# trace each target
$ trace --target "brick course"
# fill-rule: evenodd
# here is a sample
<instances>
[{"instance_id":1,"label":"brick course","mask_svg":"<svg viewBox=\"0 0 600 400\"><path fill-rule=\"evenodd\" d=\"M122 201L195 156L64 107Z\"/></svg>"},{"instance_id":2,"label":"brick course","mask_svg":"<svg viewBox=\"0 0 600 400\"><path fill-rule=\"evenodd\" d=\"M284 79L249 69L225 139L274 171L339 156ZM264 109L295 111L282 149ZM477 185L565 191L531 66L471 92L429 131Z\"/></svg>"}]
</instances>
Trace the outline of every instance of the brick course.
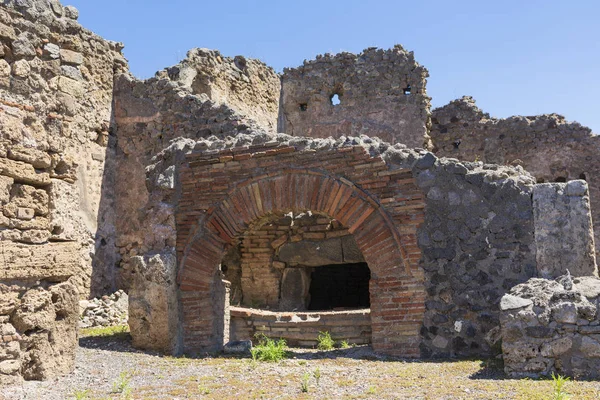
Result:
<instances>
[{"instance_id":1,"label":"brick course","mask_svg":"<svg viewBox=\"0 0 600 400\"><path fill-rule=\"evenodd\" d=\"M415 184L410 169L390 171L380 156L372 157L363 146L352 146L335 149L297 151L295 147L266 142L265 145L189 154L180 170L182 193L176 216L178 257L182 260L179 275L180 288L186 299L193 298L200 302L210 302L213 277L225 252L253 223L274 213L312 211L337 220L352 234L371 270L371 306L372 340L375 351L410 357L419 355L419 332L425 310L423 276L419 266L420 252L416 238L417 229L423 221L424 200L422 192ZM214 337L211 322L223 320L198 315L212 307L196 307L183 302L183 351L200 351L205 347L214 347L214 342L224 339ZM253 253L259 258L264 253L258 246ZM402 293L407 302L399 301L398 293ZM313 232L314 236L325 237L322 232Z\"/></svg>"}]
</instances>

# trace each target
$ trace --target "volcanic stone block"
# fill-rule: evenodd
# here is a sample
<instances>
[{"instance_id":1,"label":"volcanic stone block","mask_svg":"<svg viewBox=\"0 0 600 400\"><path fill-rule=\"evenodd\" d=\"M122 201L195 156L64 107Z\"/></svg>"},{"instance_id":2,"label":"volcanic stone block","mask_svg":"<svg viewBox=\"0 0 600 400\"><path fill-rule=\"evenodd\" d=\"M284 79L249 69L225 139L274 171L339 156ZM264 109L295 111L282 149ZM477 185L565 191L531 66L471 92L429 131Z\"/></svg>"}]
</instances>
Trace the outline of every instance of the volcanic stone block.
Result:
<instances>
[{"instance_id":1,"label":"volcanic stone block","mask_svg":"<svg viewBox=\"0 0 600 400\"><path fill-rule=\"evenodd\" d=\"M533 191L533 200L535 224L535 239L537 250L537 264L540 275L547 278L554 278L566 273L567 268L573 276L597 275L594 240L589 198L586 181L579 180L566 183L536 184Z\"/></svg>"},{"instance_id":2,"label":"volcanic stone block","mask_svg":"<svg viewBox=\"0 0 600 400\"><path fill-rule=\"evenodd\" d=\"M306 298L310 284L310 279L308 270L305 268L288 268L283 271L281 290L280 310L296 310L301 311L306 309Z\"/></svg>"},{"instance_id":3,"label":"volcanic stone block","mask_svg":"<svg viewBox=\"0 0 600 400\"><path fill-rule=\"evenodd\" d=\"M285 262L289 265L319 266L333 264L340 264L345 262L343 256L342 243L340 238L335 238L331 239L318 241L310 241L306 240L293 243L287 243L281 246L279 253L279 260Z\"/></svg>"}]
</instances>

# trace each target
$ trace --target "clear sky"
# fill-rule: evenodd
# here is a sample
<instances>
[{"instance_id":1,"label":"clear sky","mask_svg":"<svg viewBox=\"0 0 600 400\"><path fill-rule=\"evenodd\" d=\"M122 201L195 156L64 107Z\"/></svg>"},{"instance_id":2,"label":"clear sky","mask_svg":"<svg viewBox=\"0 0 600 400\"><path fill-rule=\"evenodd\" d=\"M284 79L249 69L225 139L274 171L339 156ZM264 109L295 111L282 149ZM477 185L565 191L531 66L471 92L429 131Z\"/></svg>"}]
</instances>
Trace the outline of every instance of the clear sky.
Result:
<instances>
[{"instance_id":1,"label":"clear sky","mask_svg":"<svg viewBox=\"0 0 600 400\"><path fill-rule=\"evenodd\" d=\"M480 108L494 116L527 115L556 112L590 127L596 133L600 133L600 18L600 0L380 0L254 0L194 0L63 0L79 9L81 24L105 38L122 42L133 74L141 78L151 77L156 71L177 63L193 46L217 49L226 56L242 55L260 59L280 72L285 67L295 67L319 54L346 51L357 53L368 47L388 48L398 43L415 52L416 60L429 69L428 92L435 108L464 95L474 96Z\"/></svg>"}]
</instances>

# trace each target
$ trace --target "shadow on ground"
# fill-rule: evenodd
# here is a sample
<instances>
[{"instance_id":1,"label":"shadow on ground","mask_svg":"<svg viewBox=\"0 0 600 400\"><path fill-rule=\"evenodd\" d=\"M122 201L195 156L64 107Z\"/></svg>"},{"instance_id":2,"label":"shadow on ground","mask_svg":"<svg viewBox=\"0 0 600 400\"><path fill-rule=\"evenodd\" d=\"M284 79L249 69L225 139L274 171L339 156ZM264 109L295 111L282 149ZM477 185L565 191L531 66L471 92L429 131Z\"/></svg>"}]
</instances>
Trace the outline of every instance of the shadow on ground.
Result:
<instances>
[{"instance_id":1,"label":"shadow on ground","mask_svg":"<svg viewBox=\"0 0 600 400\"><path fill-rule=\"evenodd\" d=\"M383 362L422 363L452 363L468 361L479 361L481 369L469 376L470 379L501 380L508 379L503 370L502 360L498 359L477 360L471 359L406 359L381 355L374 352L371 346L365 345L339 349L335 349L327 351L305 348L288 348L286 359L298 360L341 359L346 358L350 359ZM90 349L120 352L149 354L155 356L169 356L156 351L137 349L132 346L131 335L127 332L120 332L112 335L102 336L88 336L80 337L79 342L80 347ZM204 354L182 356L182 358L193 359L215 358L228 359L251 359L249 354L238 354L206 353Z\"/></svg>"}]
</instances>

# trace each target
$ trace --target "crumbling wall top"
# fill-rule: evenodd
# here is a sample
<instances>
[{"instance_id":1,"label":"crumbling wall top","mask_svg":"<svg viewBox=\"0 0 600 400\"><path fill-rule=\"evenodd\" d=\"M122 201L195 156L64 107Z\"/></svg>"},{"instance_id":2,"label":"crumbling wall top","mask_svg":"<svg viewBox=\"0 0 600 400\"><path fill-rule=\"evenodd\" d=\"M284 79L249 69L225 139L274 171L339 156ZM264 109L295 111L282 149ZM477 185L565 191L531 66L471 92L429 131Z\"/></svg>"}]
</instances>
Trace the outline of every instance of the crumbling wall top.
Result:
<instances>
[{"instance_id":1,"label":"crumbling wall top","mask_svg":"<svg viewBox=\"0 0 600 400\"><path fill-rule=\"evenodd\" d=\"M365 133L372 137L379 137L390 143L402 143L412 147L426 147L430 105L426 90L427 69L415 62L414 54L397 45L389 50L369 48L357 55L345 52L334 55L326 54L295 68L285 69L282 78L282 93L280 111L279 130L295 136L323 137L358 136Z\"/></svg>"},{"instance_id":2,"label":"crumbling wall top","mask_svg":"<svg viewBox=\"0 0 600 400\"><path fill-rule=\"evenodd\" d=\"M186 58L176 65L158 72L157 77L170 79L197 95L204 94L215 103L225 103L230 107L255 121L261 126L268 130L274 131L276 127L280 92L280 79L276 72L261 61L242 56L224 57L219 51L200 48L194 48L188 52Z\"/></svg>"}]
</instances>

